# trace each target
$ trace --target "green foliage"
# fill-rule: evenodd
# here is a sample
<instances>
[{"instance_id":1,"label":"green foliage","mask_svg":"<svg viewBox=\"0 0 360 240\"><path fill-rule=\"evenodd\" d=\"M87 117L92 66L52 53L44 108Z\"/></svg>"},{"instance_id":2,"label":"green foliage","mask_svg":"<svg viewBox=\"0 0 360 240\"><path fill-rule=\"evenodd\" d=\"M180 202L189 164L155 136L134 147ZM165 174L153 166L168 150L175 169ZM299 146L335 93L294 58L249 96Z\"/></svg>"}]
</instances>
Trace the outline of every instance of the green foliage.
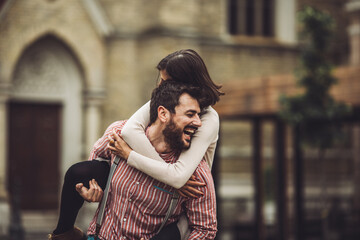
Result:
<instances>
[{"instance_id":1,"label":"green foliage","mask_svg":"<svg viewBox=\"0 0 360 240\"><path fill-rule=\"evenodd\" d=\"M301 24L301 35L302 42L299 68L297 70L297 84L305 90L303 94L295 96L282 96L280 99L281 110L280 115L284 120L291 124L301 124L303 142L311 145L311 146L323 148L331 147L334 142L338 139L340 133L339 122L343 117L350 113L350 108L343 103L335 101L329 92L331 87L336 83L336 79L332 75L332 67L328 56L330 43L333 36L335 25L333 18L330 15L308 6L299 12L299 20Z\"/></svg>"}]
</instances>

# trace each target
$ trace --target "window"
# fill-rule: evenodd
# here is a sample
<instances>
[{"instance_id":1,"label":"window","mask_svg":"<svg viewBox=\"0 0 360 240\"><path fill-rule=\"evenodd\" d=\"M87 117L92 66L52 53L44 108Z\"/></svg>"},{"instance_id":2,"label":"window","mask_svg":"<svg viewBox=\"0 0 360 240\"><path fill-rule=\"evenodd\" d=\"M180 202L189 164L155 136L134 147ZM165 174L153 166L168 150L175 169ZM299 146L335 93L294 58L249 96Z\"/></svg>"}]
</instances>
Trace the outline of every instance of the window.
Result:
<instances>
[{"instance_id":1,"label":"window","mask_svg":"<svg viewBox=\"0 0 360 240\"><path fill-rule=\"evenodd\" d=\"M5 4L6 0L0 0L0 11L1 11Z\"/></svg>"},{"instance_id":2,"label":"window","mask_svg":"<svg viewBox=\"0 0 360 240\"><path fill-rule=\"evenodd\" d=\"M267 37L272 37L274 34L274 0L229 0L228 9L228 17L229 15L228 27L229 33L233 35L260 36Z\"/></svg>"}]
</instances>

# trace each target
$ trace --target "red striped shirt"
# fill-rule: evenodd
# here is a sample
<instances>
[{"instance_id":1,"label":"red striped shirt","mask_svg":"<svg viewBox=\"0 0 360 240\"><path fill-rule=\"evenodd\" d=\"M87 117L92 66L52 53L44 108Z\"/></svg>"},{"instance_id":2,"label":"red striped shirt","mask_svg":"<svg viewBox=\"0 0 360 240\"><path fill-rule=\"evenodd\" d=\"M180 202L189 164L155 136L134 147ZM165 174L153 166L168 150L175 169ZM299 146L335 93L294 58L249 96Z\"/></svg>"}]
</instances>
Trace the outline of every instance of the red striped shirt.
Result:
<instances>
[{"instance_id":1,"label":"red striped shirt","mask_svg":"<svg viewBox=\"0 0 360 240\"><path fill-rule=\"evenodd\" d=\"M166 213L171 200L171 193L175 192L175 189L154 179L147 175L128 165L125 160L121 160L112 178L108 201L105 208L105 215L103 224L99 234L100 239L107 240L130 239L149 239L154 236L156 232L159 228ZM185 212L189 220L189 225L191 232L189 239L214 239L217 229L215 191L212 176L209 167L203 159L195 171L199 181L206 183L206 187L200 188L204 195L197 199L189 199L181 197L178 202L173 215L169 219L167 224L173 223L179 219L181 213ZM122 127L125 125L126 121L119 121L110 125L103 136L96 142L90 155L90 159L94 159L98 157L108 158L113 160L115 156L110 153L106 147L108 143L108 137L114 129L120 135ZM179 157L173 153L160 155L167 163L174 163ZM91 223L87 233L91 235L95 234L97 211Z\"/></svg>"}]
</instances>

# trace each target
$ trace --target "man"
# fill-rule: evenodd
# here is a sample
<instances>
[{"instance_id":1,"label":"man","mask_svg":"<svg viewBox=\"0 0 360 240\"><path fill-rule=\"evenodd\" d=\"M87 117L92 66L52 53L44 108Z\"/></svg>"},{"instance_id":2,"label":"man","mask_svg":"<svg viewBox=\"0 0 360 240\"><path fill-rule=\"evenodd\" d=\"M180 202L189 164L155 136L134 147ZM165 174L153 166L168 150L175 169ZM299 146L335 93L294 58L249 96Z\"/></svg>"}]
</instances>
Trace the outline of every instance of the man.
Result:
<instances>
[{"instance_id":1,"label":"man","mask_svg":"<svg viewBox=\"0 0 360 240\"><path fill-rule=\"evenodd\" d=\"M109 197L105 208L104 221L98 235L100 239L149 239L154 237L164 218L171 200L172 195L176 190L127 165L125 161L120 161L112 179ZM201 123L199 116L200 111L199 96L200 90L181 83L168 80L163 83L153 91L150 110L150 125L147 129L146 133L151 143L164 160L169 163L175 162L181 151L190 146L192 137ZM209 167L204 160L199 165L195 172L197 180L206 184L202 190L204 194L199 198L189 198L180 197L173 214L168 220L168 224L176 222L184 211L189 219L190 234L189 239L214 239L216 232L216 208L214 184ZM98 140L93 149L91 158L101 157L114 159L114 155L107 147L110 135L114 130L119 136L126 121L118 121L109 126L103 137ZM92 197L85 200L98 201L102 198L102 191L94 180L91 184ZM88 235L95 235L96 219L96 214L88 230ZM87 196L85 191L78 190L83 196Z\"/></svg>"}]
</instances>

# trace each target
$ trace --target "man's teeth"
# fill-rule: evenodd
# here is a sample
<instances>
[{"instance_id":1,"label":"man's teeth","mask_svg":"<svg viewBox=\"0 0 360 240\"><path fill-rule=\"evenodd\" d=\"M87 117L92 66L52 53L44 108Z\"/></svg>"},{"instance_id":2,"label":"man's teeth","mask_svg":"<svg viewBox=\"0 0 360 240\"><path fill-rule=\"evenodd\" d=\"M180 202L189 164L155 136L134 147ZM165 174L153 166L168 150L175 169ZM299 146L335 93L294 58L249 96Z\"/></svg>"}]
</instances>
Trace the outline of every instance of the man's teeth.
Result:
<instances>
[{"instance_id":1,"label":"man's teeth","mask_svg":"<svg viewBox=\"0 0 360 240\"><path fill-rule=\"evenodd\" d=\"M189 129L185 129L184 132L185 134L189 134L190 135L195 134L195 131L197 130L190 128Z\"/></svg>"}]
</instances>

